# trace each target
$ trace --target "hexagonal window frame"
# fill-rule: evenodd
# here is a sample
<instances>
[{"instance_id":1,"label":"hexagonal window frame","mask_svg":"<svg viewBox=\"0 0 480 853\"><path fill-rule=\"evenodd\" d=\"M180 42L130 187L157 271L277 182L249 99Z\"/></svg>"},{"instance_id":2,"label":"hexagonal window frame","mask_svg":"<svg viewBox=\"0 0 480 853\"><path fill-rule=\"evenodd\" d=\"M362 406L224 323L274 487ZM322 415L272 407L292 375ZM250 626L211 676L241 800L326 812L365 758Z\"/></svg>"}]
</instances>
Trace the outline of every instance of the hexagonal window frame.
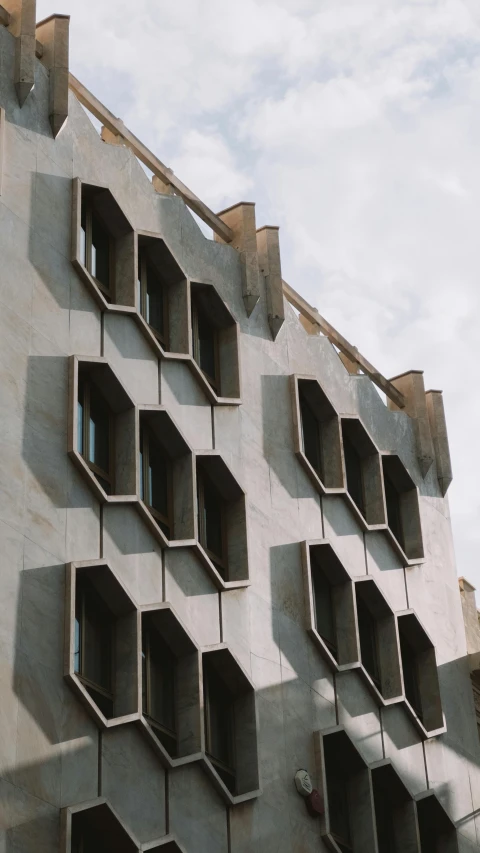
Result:
<instances>
[{"instance_id":1,"label":"hexagonal window frame","mask_svg":"<svg viewBox=\"0 0 480 853\"><path fill-rule=\"evenodd\" d=\"M332 825L332 810L330 806L329 790L341 788L345 790L345 795L348 800L348 817L352 835L360 834L365 841L365 850L376 850L376 837L372 782L368 765L343 726L338 725L314 733L316 764L316 773L319 791L324 803L324 812L319 818L319 830L320 836L327 846L335 853L342 853L341 838Z\"/></svg>"},{"instance_id":2,"label":"hexagonal window frame","mask_svg":"<svg viewBox=\"0 0 480 853\"><path fill-rule=\"evenodd\" d=\"M428 819L430 824L425 832L431 833L431 828L440 829L440 833L437 833L437 841L442 841L442 846L438 848L444 853L459 853L458 836L455 823L450 817L443 806L434 790L430 789L415 796L420 843L422 842L422 811L424 814L423 819L426 823Z\"/></svg>"},{"instance_id":3,"label":"hexagonal window frame","mask_svg":"<svg viewBox=\"0 0 480 853\"><path fill-rule=\"evenodd\" d=\"M436 659L435 647L430 637L414 611L410 609L401 612L397 612L396 617L398 629L404 706L409 716L424 739L430 738L445 733L447 729L442 707L440 687ZM418 693L418 701L422 707L425 702L426 711L422 708L421 713L407 697L407 691L405 687L405 669L406 663L405 656L413 651L415 655L413 665L416 671L416 689ZM402 637L406 642L407 648L405 653L402 647Z\"/></svg>"},{"instance_id":4,"label":"hexagonal window frame","mask_svg":"<svg viewBox=\"0 0 480 853\"><path fill-rule=\"evenodd\" d=\"M201 649L203 702L202 707L202 730L204 741L202 765L217 791L228 805L235 805L258 797L261 793L259 781L258 750L257 742L258 728L255 688L250 678L225 642ZM205 696L206 658L233 698L234 731L234 750L236 757L235 775L237 788L235 793L231 792L219 774L212 758L207 751L206 719L207 715Z\"/></svg>"},{"instance_id":5,"label":"hexagonal window frame","mask_svg":"<svg viewBox=\"0 0 480 853\"><path fill-rule=\"evenodd\" d=\"M202 564L219 590L224 590L249 586L247 518L246 507L246 494L220 453L214 449L195 454L196 489L197 494L196 529L196 544L194 549ZM199 505L201 485L205 475L217 492L217 498L225 502L226 508L222 523L224 530L224 547L227 551L226 559L225 578L214 563L214 557L207 550L199 523Z\"/></svg>"},{"instance_id":6,"label":"hexagonal window frame","mask_svg":"<svg viewBox=\"0 0 480 853\"><path fill-rule=\"evenodd\" d=\"M96 497L102 503L132 503L137 501L136 486L136 469L135 446L136 421L135 404L107 360L102 357L72 355L69 360L69 375L68 434L67 450L70 457ZM79 384L82 377L87 378L89 386L94 387L106 404L112 416L114 436L110 446L110 454L113 446L113 471L114 493L108 495L79 449L79 438L80 432L78 410Z\"/></svg>"},{"instance_id":7,"label":"hexagonal window frame","mask_svg":"<svg viewBox=\"0 0 480 853\"><path fill-rule=\"evenodd\" d=\"M366 575L354 579L355 614L358 646L360 665L359 672L378 705L386 707L403 701L403 685L401 673L399 641L395 613L374 578ZM376 647L376 661L379 671L379 684L377 685L372 675L368 670L362 658L362 652L361 633L359 625L359 598L366 611L366 618L373 620L375 636L371 638Z\"/></svg>"},{"instance_id":8,"label":"hexagonal window frame","mask_svg":"<svg viewBox=\"0 0 480 853\"><path fill-rule=\"evenodd\" d=\"M189 300L189 352L190 356L189 367L211 403L215 405L241 405L241 385L239 343L239 326L235 317L212 283L188 280ZM212 332L212 338L215 378L209 377L200 364L198 321L195 317L206 318Z\"/></svg>"},{"instance_id":9,"label":"hexagonal window frame","mask_svg":"<svg viewBox=\"0 0 480 853\"><path fill-rule=\"evenodd\" d=\"M99 560L72 562L66 565L65 588L65 616L64 677L99 728L104 729L110 728L139 720L138 623L136 603L112 570L107 561ZM86 687L86 681L75 669L76 606L78 581L84 578L94 587L97 599L100 598L116 620L121 620L122 631L115 630L114 665L115 669L113 699L116 705L114 717L106 717Z\"/></svg>"},{"instance_id":10,"label":"hexagonal window frame","mask_svg":"<svg viewBox=\"0 0 480 853\"><path fill-rule=\"evenodd\" d=\"M72 237L71 258L73 266L99 306L104 311L112 311L119 310L126 313L135 312L136 257L134 229L116 199L108 187L86 183L77 177L73 179L72 205ZM92 210L101 222L110 239L109 260L113 267L110 271L110 301L105 294L105 289L88 268L86 258L82 258L82 211L85 207L87 211Z\"/></svg>"},{"instance_id":11,"label":"hexagonal window frame","mask_svg":"<svg viewBox=\"0 0 480 853\"><path fill-rule=\"evenodd\" d=\"M342 452L340 417L329 398L315 377L305 375L295 374L290 377L293 415L294 452L316 490L321 494L345 494L345 479ZM313 440L314 446L312 454L305 447L305 420L308 416L314 436ZM315 454L317 458L316 466L309 457Z\"/></svg>"},{"instance_id":12,"label":"hexagonal window frame","mask_svg":"<svg viewBox=\"0 0 480 853\"><path fill-rule=\"evenodd\" d=\"M393 836L395 844L395 849L402 850L418 851L420 853L416 808L414 798L393 765L391 759L386 758L369 765L372 779L372 789L377 840L379 840L379 813L390 813L390 821L387 817L387 829Z\"/></svg>"},{"instance_id":13,"label":"hexagonal window frame","mask_svg":"<svg viewBox=\"0 0 480 853\"><path fill-rule=\"evenodd\" d=\"M338 672L359 668L360 664L357 638L353 580L341 561L332 544L327 540L308 540L301 543L306 607L306 626L309 634L332 670ZM330 621L335 637L335 643L328 642L319 631L317 607L321 592L329 592L329 604L330 618L327 610L326 619Z\"/></svg>"},{"instance_id":14,"label":"hexagonal window frame","mask_svg":"<svg viewBox=\"0 0 480 853\"><path fill-rule=\"evenodd\" d=\"M60 826L61 841L60 846L61 853L72 853L72 846L74 826L77 819L81 822L82 818L88 822L93 822L93 832L96 832L95 823L100 824L102 834L114 835L111 853L137 853L142 848L131 832L105 797L99 797L93 800L84 802L77 805L71 805L61 809Z\"/></svg>"},{"instance_id":15,"label":"hexagonal window frame","mask_svg":"<svg viewBox=\"0 0 480 853\"><path fill-rule=\"evenodd\" d=\"M170 604L166 602L139 607L139 652L138 667L141 689L143 685L143 674L142 659L143 649L142 640L147 622L160 634L162 642L169 647L176 659L175 670L175 714L178 731L178 755L173 757L157 735L155 728L142 706L138 724L147 740L166 768L174 768L201 760L203 752L203 737L201 707L201 657L199 647L187 630Z\"/></svg>"},{"instance_id":16,"label":"hexagonal window frame","mask_svg":"<svg viewBox=\"0 0 480 853\"><path fill-rule=\"evenodd\" d=\"M384 482L385 504L385 512L387 523L386 534L391 545L402 561L403 565L408 566L423 563L425 558L420 513L418 488L398 455L391 453L382 453L382 477ZM390 483L389 489L386 483Z\"/></svg>"},{"instance_id":17,"label":"hexagonal window frame","mask_svg":"<svg viewBox=\"0 0 480 853\"><path fill-rule=\"evenodd\" d=\"M166 408L159 405L145 405L137 407L136 442L136 493L139 497L137 504L137 509L151 531L163 547L178 547L195 546L196 542L195 457L192 449ZM145 464L145 455L140 462L141 432L142 425L148 426L149 446L152 439L160 446L166 459L167 471L167 499L169 520L173 533L172 537L168 538L161 525L160 515L155 513L142 496L141 464Z\"/></svg>"},{"instance_id":18,"label":"hexagonal window frame","mask_svg":"<svg viewBox=\"0 0 480 853\"><path fill-rule=\"evenodd\" d=\"M342 441L342 461L345 486L344 498L363 531L386 530L386 514L380 454L379 450L358 416L340 415L340 426ZM360 487L362 492L363 510L358 505L351 493L352 485L349 490L348 466L346 459L346 448L350 445L360 467Z\"/></svg>"}]
</instances>

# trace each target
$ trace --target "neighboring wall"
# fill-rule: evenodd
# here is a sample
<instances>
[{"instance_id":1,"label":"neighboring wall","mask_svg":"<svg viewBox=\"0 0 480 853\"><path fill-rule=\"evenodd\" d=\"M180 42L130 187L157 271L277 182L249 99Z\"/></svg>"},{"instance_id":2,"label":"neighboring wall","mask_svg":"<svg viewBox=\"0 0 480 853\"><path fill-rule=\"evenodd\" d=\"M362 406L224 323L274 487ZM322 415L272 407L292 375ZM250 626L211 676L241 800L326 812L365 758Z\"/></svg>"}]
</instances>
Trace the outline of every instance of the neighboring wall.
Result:
<instances>
[{"instance_id":1,"label":"neighboring wall","mask_svg":"<svg viewBox=\"0 0 480 853\"><path fill-rule=\"evenodd\" d=\"M479 750L447 501L440 494L433 465L424 481L418 467L412 422L405 414L388 411L368 378L349 375L326 338L307 335L290 307L275 343L271 339L263 291L259 305L247 320L241 293L241 261L235 249L206 239L179 198L157 194L134 157L124 148L102 142L79 104L71 95L68 123L54 142L48 119L48 72L37 62L35 88L20 111L12 83L14 38L0 26L0 102L7 116L3 187L0 199L0 538L0 768L0 850L18 853L58 850L59 808L105 795L142 843L172 831L189 853L312 852L326 849L292 782L296 769L305 768L316 778L312 733L342 723L368 763L390 756L414 795L432 787L458 827L461 852L475 850L480 840L480 797ZM251 677L257 692L261 797L228 809L198 765L167 771L134 726L107 731L102 735L63 679L64 564L103 557L140 605L169 600L201 648L225 641ZM165 404L194 450L218 449L247 493L250 588L220 592L189 551L167 551L163 567L161 549L134 508L106 506L103 510L67 456L68 357L73 354L107 357L135 402ZM130 318L102 314L70 263L72 178L108 186L134 227L162 235L188 277L213 283L241 326L242 405L213 407L184 364L160 362ZM352 577L372 574L395 612L413 607L435 644L447 734L424 741L400 706L380 709L355 671L334 676L305 631L306 612L300 542L324 537L331 540ZM290 375L294 373L316 376L341 414L359 414L379 449L398 454L418 487L426 562L405 569L381 532L363 532L341 497L319 497L294 455Z\"/></svg>"}]
</instances>

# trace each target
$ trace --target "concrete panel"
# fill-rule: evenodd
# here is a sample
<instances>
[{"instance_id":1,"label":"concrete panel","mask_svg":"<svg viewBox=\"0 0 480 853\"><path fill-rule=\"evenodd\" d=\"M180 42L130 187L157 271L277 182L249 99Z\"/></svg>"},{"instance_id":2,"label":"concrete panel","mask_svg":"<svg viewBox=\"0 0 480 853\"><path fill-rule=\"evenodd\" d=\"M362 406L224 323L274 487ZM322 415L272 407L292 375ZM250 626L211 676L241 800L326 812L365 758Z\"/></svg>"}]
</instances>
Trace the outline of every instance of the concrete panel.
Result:
<instances>
[{"instance_id":1,"label":"concrete panel","mask_svg":"<svg viewBox=\"0 0 480 853\"><path fill-rule=\"evenodd\" d=\"M161 364L161 380L160 403L166 407L192 448L198 450L212 449L212 416L210 404L186 365L180 362L164 361Z\"/></svg>"}]
</instances>

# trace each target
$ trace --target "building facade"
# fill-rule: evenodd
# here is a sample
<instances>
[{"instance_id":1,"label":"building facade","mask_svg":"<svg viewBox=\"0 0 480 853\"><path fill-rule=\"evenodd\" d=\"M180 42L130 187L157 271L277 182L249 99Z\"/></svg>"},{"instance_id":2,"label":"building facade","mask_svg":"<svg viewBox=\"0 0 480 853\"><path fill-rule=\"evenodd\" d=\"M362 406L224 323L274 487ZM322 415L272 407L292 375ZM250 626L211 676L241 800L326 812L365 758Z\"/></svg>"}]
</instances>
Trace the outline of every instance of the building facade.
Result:
<instances>
[{"instance_id":1,"label":"building facade","mask_svg":"<svg viewBox=\"0 0 480 853\"><path fill-rule=\"evenodd\" d=\"M479 741L446 491L451 478L441 393L425 392L422 373L414 370L388 383L336 336L317 333L325 327L282 280L277 228L256 228L254 204L240 203L216 216L147 153L156 175L152 183L135 155L141 149L107 117L100 136L82 106L82 86L68 77L68 19L57 16L35 27L34 0L0 6L0 395L2 428L0 446L0 851L7 853L83 853L152 850L189 853L347 853L465 853L480 849ZM213 224L217 239L206 239L188 207ZM387 406L375 385L387 390Z\"/></svg>"}]
</instances>

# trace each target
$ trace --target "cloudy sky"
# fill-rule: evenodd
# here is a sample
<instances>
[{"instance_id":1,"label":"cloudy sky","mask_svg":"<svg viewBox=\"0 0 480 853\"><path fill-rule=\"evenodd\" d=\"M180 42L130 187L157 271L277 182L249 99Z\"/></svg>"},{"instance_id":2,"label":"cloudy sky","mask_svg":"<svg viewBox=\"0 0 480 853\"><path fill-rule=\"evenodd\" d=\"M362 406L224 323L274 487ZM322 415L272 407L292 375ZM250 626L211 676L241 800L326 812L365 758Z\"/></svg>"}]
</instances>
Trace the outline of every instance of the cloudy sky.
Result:
<instances>
[{"instance_id":1,"label":"cloudy sky","mask_svg":"<svg viewBox=\"0 0 480 853\"><path fill-rule=\"evenodd\" d=\"M257 224L281 225L283 275L388 377L412 368L425 370L425 387L444 389L454 469L450 498L459 571L480 587L480 526L479 453L480 399L474 379L480 367L480 2L468 0L174 0L37 0L38 20L54 11L71 14L71 70L214 210L245 199L257 202Z\"/></svg>"}]
</instances>

